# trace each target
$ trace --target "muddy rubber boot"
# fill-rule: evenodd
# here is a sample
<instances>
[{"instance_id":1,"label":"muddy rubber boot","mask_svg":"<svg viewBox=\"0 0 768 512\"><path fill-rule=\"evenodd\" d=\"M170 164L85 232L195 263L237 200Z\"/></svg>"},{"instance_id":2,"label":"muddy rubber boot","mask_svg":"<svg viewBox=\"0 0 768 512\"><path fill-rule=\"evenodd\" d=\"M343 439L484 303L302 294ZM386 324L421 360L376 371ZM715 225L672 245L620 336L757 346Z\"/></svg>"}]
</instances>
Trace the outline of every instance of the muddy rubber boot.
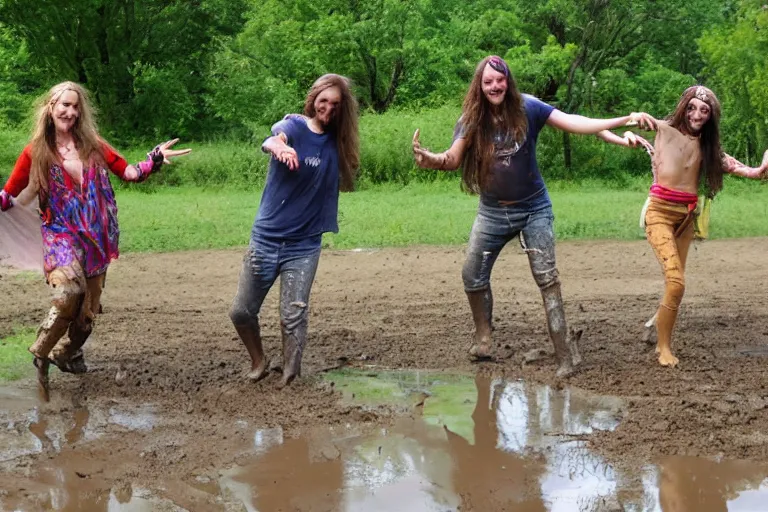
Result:
<instances>
[{"instance_id":1,"label":"muddy rubber boot","mask_svg":"<svg viewBox=\"0 0 768 512\"><path fill-rule=\"evenodd\" d=\"M235 325L236 330L248 352L252 362L251 369L245 377L252 382L258 382L268 375L269 371L269 362L264 353L258 322L248 325Z\"/></svg>"},{"instance_id":2,"label":"muddy rubber boot","mask_svg":"<svg viewBox=\"0 0 768 512\"><path fill-rule=\"evenodd\" d=\"M52 307L49 312L47 317L38 329L36 340L28 349L31 354L39 359L48 360L50 353L65 333L72 319L68 318L62 316L57 307Z\"/></svg>"},{"instance_id":3,"label":"muddy rubber boot","mask_svg":"<svg viewBox=\"0 0 768 512\"><path fill-rule=\"evenodd\" d=\"M49 370L50 364L48 360L36 357L33 360L33 364L36 368L39 391L43 401L48 402L49 400Z\"/></svg>"},{"instance_id":4,"label":"muddy rubber boot","mask_svg":"<svg viewBox=\"0 0 768 512\"><path fill-rule=\"evenodd\" d=\"M569 337L564 312L560 284L557 283L541 291L545 309L549 334L554 346L559 367L556 373L556 377L567 377L573 374L581 362L581 358L578 347L578 343L581 333Z\"/></svg>"},{"instance_id":5,"label":"muddy rubber boot","mask_svg":"<svg viewBox=\"0 0 768 512\"><path fill-rule=\"evenodd\" d=\"M489 287L488 289L478 291L466 292L472 314L475 327L475 331L473 339L473 343L469 351L470 357L476 360L485 360L491 358L492 309L493 300L491 291Z\"/></svg>"},{"instance_id":6,"label":"muddy rubber boot","mask_svg":"<svg viewBox=\"0 0 768 512\"><path fill-rule=\"evenodd\" d=\"M282 336L283 342L283 375L278 388L282 388L291 384L294 379L301 376L301 363L303 354L304 344L296 335L288 334L284 331Z\"/></svg>"},{"instance_id":7,"label":"muddy rubber boot","mask_svg":"<svg viewBox=\"0 0 768 512\"><path fill-rule=\"evenodd\" d=\"M90 335L92 331L92 323L86 327L82 326L77 321L71 323L68 330L68 339L61 340L53 349L50 354L50 361L63 372L78 374L82 374L87 372L87 366L84 359L84 354L82 348Z\"/></svg>"}]
</instances>

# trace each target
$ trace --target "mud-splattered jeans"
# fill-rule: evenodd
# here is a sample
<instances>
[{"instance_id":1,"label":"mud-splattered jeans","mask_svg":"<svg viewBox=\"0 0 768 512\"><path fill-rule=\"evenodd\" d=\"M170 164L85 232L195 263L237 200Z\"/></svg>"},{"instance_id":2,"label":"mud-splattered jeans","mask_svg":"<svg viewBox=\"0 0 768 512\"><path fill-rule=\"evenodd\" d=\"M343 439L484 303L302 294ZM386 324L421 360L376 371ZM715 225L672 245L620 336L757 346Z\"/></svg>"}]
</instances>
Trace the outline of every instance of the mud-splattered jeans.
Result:
<instances>
[{"instance_id":1,"label":"mud-splattered jeans","mask_svg":"<svg viewBox=\"0 0 768 512\"><path fill-rule=\"evenodd\" d=\"M466 259L462 273L465 291L470 292L485 290L489 287L492 268L502 248L511 240L519 235L521 245L528 255L530 265L534 279L541 290L560 283L555 261L555 240L553 226L554 216L547 196L543 206L529 203L509 206L493 205L481 200L476 218L471 231Z\"/></svg>"},{"instance_id":2,"label":"mud-splattered jeans","mask_svg":"<svg viewBox=\"0 0 768 512\"><path fill-rule=\"evenodd\" d=\"M258 324L258 314L268 292L276 280L280 275L280 309L281 325L284 335L295 337L302 348L306 341L309 298L321 251L321 235L308 240L294 241L278 240L261 237L253 237L249 244L240 276L237 294L234 300L230 315L234 325L243 325Z\"/></svg>"}]
</instances>

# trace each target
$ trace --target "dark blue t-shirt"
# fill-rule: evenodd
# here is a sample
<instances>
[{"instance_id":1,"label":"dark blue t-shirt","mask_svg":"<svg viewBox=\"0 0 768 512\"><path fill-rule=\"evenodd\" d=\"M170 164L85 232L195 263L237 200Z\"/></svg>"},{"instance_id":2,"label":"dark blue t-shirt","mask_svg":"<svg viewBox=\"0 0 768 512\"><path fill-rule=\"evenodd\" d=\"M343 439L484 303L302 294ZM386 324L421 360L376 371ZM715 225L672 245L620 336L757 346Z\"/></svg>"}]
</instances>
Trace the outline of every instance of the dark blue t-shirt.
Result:
<instances>
[{"instance_id":1,"label":"dark blue t-shirt","mask_svg":"<svg viewBox=\"0 0 768 512\"><path fill-rule=\"evenodd\" d=\"M273 157L270 162L266 183L252 231L252 235L285 240L299 240L320 235L325 232L338 232L339 165L335 134L330 132L318 134L311 131L304 116L290 114L272 127L271 134L285 133L288 143L298 154L299 168L293 171Z\"/></svg>"},{"instance_id":2,"label":"dark blue t-shirt","mask_svg":"<svg viewBox=\"0 0 768 512\"><path fill-rule=\"evenodd\" d=\"M491 175L481 196L492 201L522 201L546 192L546 188L538 167L536 156L536 143L539 133L555 108L532 96L523 94L524 108L527 119L527 134L524 141L517 141L499 132L494 136L494 161L491 167ZM456 123L453 140L465 137L465 131L461 118Z\"/></svg>"}]
</instances>

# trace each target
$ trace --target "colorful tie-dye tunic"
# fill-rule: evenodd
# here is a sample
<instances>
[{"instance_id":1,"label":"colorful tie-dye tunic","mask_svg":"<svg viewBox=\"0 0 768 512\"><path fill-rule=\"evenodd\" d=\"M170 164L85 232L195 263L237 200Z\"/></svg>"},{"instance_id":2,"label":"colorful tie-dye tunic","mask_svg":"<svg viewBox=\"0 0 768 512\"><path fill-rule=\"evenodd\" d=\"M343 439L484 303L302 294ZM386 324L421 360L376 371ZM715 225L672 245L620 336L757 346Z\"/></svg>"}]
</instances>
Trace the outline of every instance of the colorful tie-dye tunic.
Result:
<instances>
[{"instance_id":1,"label":"colorful tie-dye tunic","mask_svg":"<svg viewBox=\"0 0 768 512\"><path fill-rule=\"evenodd\" d=\"M93 162L84 165L81 187L60 164L52 165L49 174L49 188L48 203L41 213L44 267L46 276L56 268L71 265L76 261L80 263L87 277L93 277L106 271L109 263L119 255L118 244L119 232L115 196L109 180L109 170L123 178L128 163L105 143L102 150L105 163ZM12 196L17 196L28 185L31 165L31 151L28 145L18 160L4 190Z\"/></svg>"}]
</instances>

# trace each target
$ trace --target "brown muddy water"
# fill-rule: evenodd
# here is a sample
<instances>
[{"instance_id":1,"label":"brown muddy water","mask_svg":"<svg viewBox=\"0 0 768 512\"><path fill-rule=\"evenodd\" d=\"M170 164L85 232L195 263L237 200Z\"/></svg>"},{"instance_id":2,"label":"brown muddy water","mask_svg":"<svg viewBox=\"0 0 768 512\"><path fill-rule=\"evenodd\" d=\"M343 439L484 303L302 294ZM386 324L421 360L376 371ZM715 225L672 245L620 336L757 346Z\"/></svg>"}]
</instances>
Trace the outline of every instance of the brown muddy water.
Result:
<instances>
[{"instance_id":1,"label":"brown muddy water","mask_svg":"<svg viewBox=\"0 0 768 512\"><path fill-rule=\"evenodd\" d=\"M209 510L260 512L283 511L547 511L768 511L768 467L748 462L676 457L614 465L589 449L589 438L594 431L615 429L622 419L624 404L619 398L594 395L575 388L556 389L488 377L426 372L388 372L373 368L366 371L343 371L326 374L326 384L342 391L343 399L371 412L383 407L399 412L397 421L382 425L352 423L302 430L299 436L287 436L280 427L263 429L256 420L233 419L249 435L232 461L213 468L199 462L198 469L179 476L173 459L168 462L167 473L148 483L139 473L110 481L105 465L117 466L152 456L149 447L132 454L120 449L121 439L131 435L155 436L179 419L167 417L155 404L132 405L115 401L101 405L71 403L58 414L47 414L32 392L15 388L0 389L0 510L111 511L150 511ZM214 443L222 440L200 438L198 443ZM165 433L167 446L173 447L173 437ZM99 459L101 469L94 471L93 460Z\"/></svg>"}]
</instances>

